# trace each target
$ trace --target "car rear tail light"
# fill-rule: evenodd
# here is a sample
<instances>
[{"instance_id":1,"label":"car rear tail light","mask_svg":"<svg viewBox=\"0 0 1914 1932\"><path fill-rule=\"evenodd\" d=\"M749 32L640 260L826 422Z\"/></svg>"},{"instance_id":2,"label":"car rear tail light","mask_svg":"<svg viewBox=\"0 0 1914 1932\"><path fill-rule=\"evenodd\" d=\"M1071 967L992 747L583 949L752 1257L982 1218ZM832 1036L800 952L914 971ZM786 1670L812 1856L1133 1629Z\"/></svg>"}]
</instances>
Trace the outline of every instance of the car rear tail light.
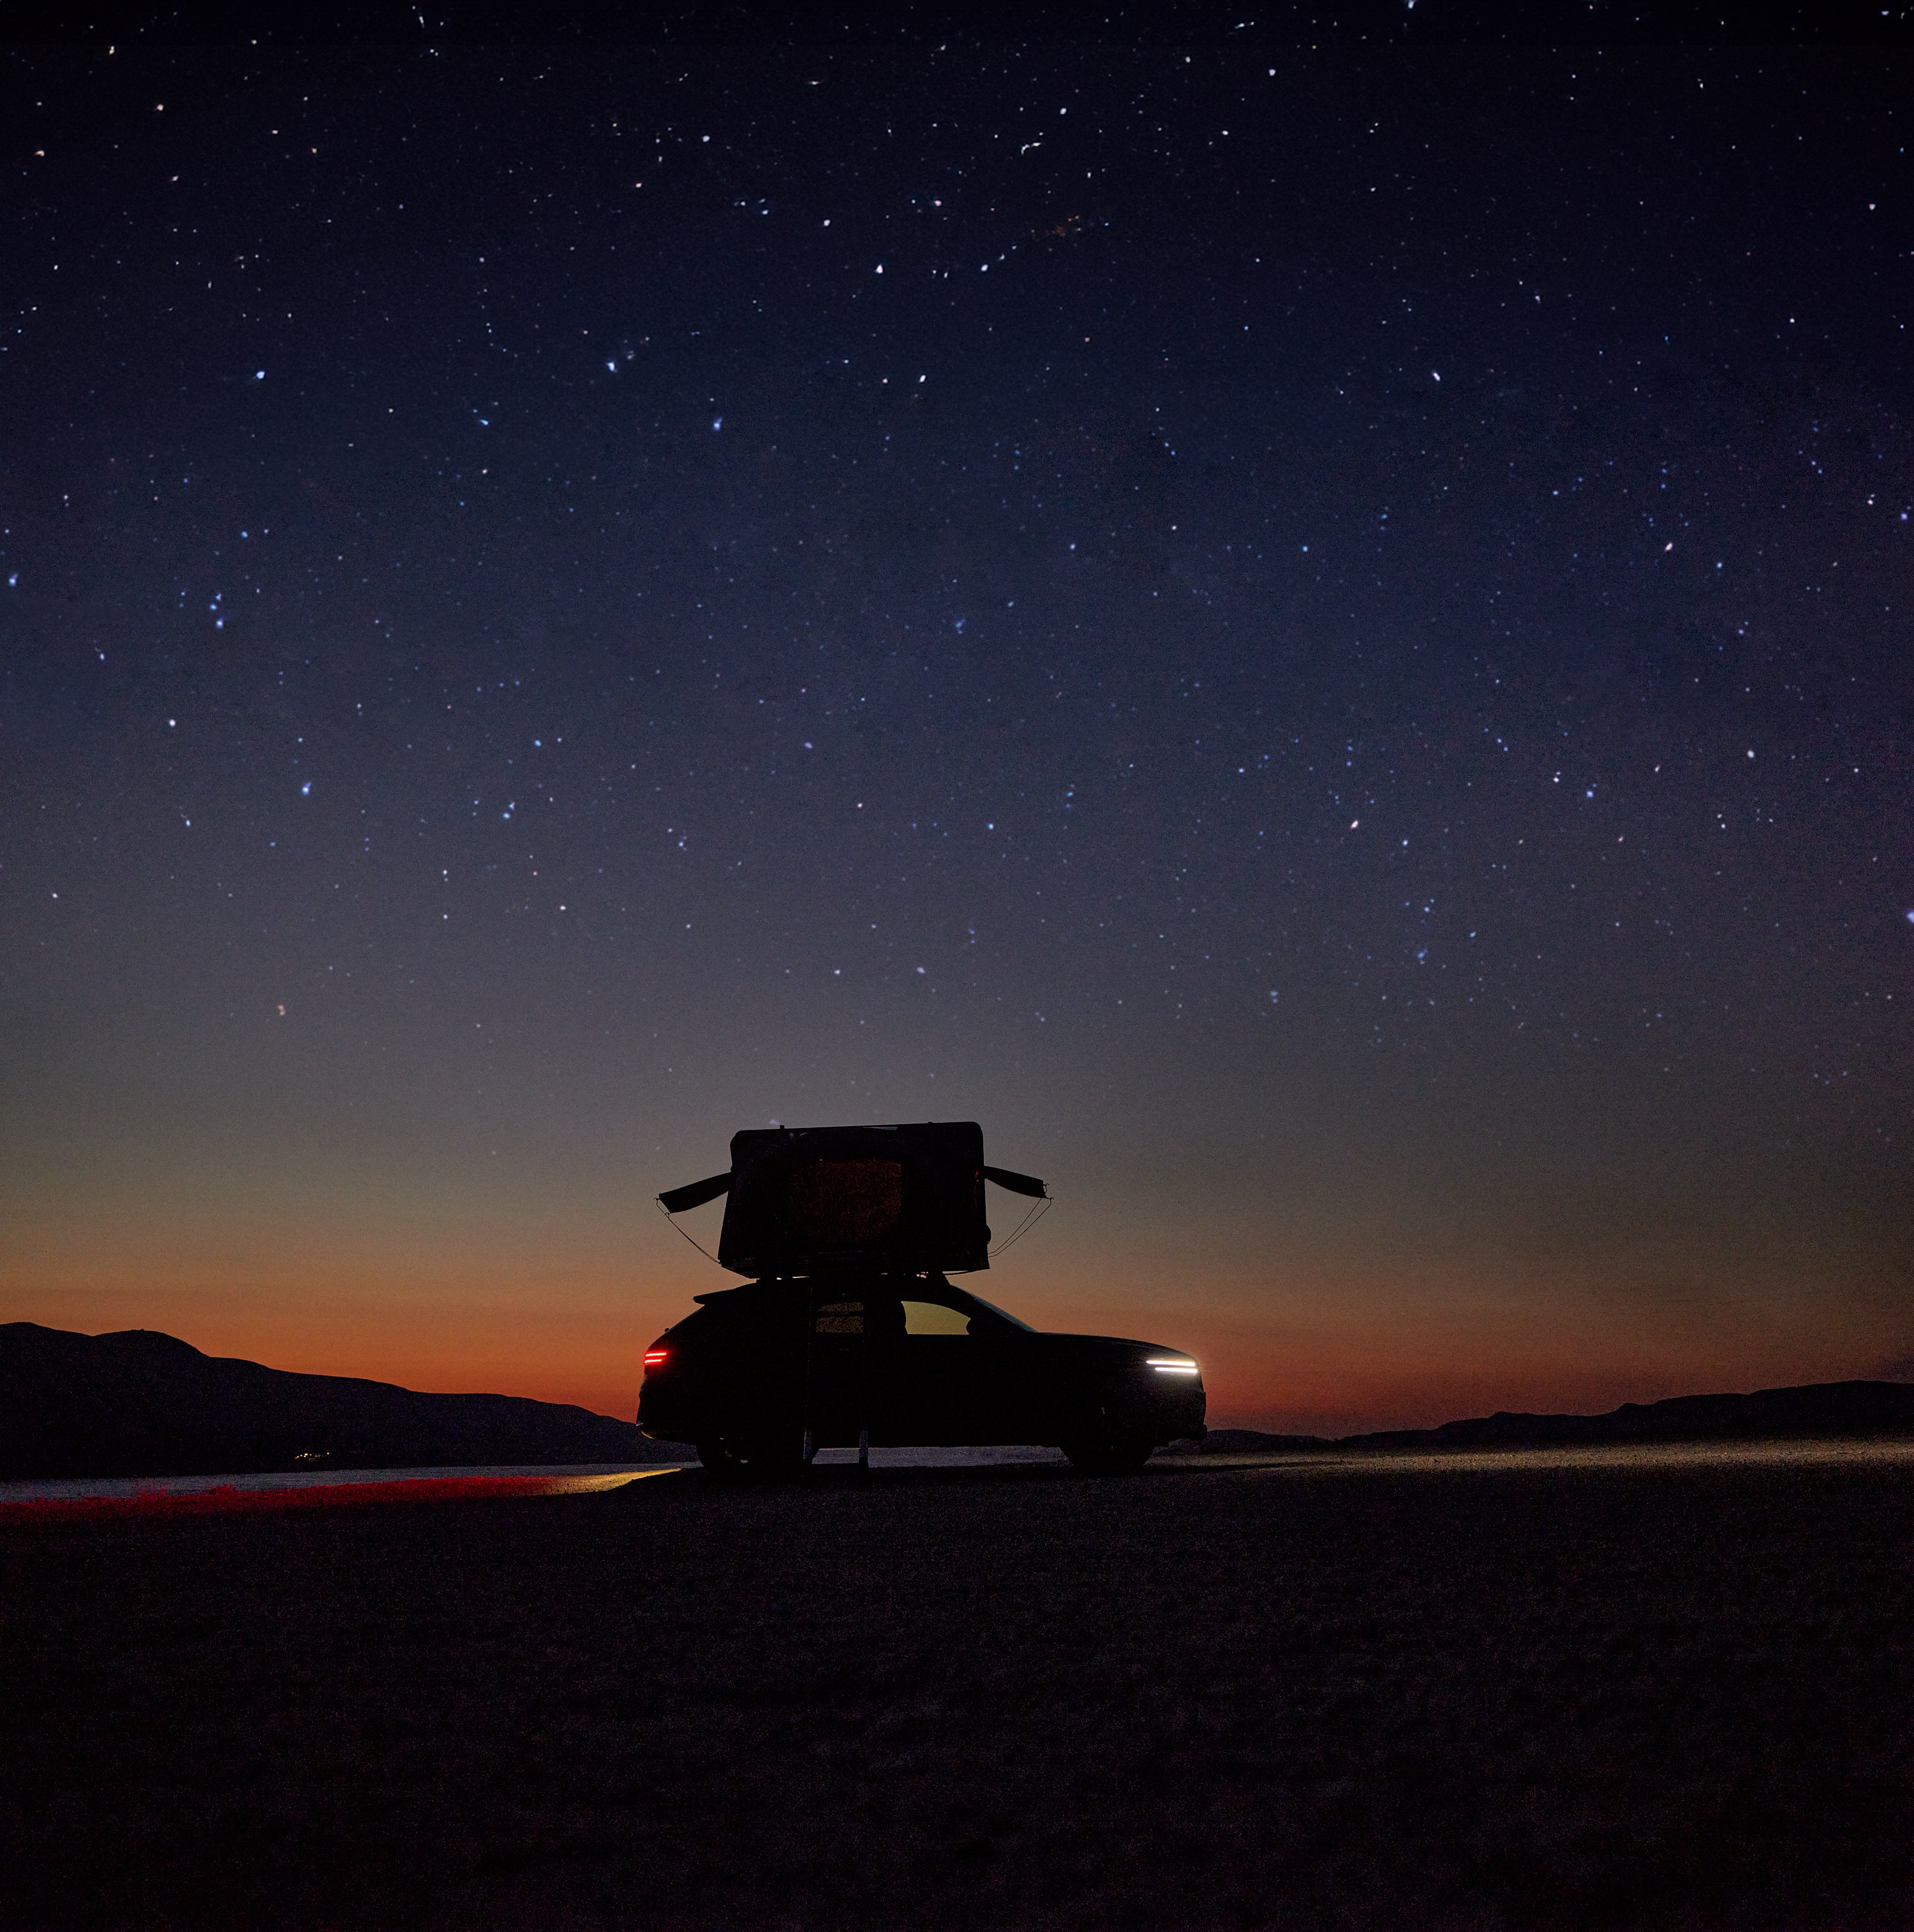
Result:
<instances>
[{"instance_id":1,"label":"car rear tail light","mask_svg":"<svg viewBox=\"0 0 1914 1932\"><path fill-rule=\"evenodd\" d=\"M668 1359L669 1351L661 1347L646 1350L644 1359L644 1367L648 1370L662 1366Z\"/></svg>"}]
</instances>

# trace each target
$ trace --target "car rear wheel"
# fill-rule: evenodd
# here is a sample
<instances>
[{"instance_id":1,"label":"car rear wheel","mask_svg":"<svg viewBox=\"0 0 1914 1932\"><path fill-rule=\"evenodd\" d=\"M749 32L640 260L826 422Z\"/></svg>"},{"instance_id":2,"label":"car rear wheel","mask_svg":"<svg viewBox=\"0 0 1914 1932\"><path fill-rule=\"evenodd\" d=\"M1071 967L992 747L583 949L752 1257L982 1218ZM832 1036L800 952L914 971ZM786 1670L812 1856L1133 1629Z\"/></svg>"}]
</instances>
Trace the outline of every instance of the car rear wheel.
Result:
<instances>
[{"instance_id":1,"label":"car rear wheel","mask_svg":"<svg viewBox=\"0 0 1914 1932\"><path fill-rule=\"evenodd\" d=\"M803 1468L801 1447L795 1442L788 1444L778 1438L761 1436L709 1438L697 1445L700 1464L712 1473L736 1479L760 1479L795 1472Z\"/></svg>"}]
</instances>

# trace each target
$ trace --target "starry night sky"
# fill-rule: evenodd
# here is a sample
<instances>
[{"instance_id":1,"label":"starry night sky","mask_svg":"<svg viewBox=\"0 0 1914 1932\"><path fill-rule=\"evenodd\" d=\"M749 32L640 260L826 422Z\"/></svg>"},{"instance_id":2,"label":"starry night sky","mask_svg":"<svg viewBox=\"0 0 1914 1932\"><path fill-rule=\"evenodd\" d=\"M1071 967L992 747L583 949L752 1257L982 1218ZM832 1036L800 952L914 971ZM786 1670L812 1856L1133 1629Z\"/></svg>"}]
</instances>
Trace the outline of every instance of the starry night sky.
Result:
<instances>
[{"instance_id":1,"label":"starry night sky","mask_svg":"<svg viewBox=\"0 0 1914 1932\"><path fill-rule=\"evenodd\" d=\"M1335 1430L1913 1370L1914 250L1907 60L1892 46L1468 44L1395 8L1372 34L1117 32L1097 41L924 32L486 47L415 21L364 45L81 37L6 50L0 688L0 1318L169 1330L212 1352L436 1388L493 1387L631 1413L644 1344L722 1276L665 1223L652 1197L721 1167L740 1126L976 1118L990 1160L1048 1178L1054 1211L976 1286L1039 1325L1144 1335L1202 1357L1214 1420Z\"/></svg>"}]
</instances>

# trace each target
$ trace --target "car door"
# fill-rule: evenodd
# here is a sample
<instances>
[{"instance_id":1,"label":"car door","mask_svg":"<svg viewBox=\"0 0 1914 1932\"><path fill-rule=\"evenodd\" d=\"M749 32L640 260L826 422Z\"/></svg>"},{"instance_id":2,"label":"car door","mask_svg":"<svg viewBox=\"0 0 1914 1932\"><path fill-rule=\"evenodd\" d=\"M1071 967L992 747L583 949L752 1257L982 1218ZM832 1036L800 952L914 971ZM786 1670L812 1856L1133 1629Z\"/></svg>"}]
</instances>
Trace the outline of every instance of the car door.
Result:
<instances>
[{"instance_id":1,"label":"car door","mask_svg":"<svg viewBox=\"0 0 1914 1932\"><path fill-rule=\"evenodd\" d=\"M1025 1440L1019 1426L1022 1382L1012 1342L1016 1331L994 1320L958 1294L926 1286L902 1298L903 1331L898 1349L898 1412L892 1426L910 1431L892 1439L939 1444L981 1444Z\"/></svg>"}]
</instances>

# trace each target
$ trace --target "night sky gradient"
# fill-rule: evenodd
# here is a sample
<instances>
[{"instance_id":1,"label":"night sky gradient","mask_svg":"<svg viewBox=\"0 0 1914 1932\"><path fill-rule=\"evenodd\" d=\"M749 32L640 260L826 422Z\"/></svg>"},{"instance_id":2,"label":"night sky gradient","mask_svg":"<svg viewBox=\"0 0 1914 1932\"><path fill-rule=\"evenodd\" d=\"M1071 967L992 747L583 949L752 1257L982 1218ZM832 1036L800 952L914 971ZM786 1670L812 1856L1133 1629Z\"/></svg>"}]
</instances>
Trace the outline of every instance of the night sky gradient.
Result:
<instances>
[{"instance_id":1,"label":"night sky gradient","mask_svg":"<svg viewBox=\"0 0 1914 1932\"><path fill-rule=\"evenodd\" d=\"M1462 44L1398 8L1367 38L1202 26L1079 40L924 31L489 47L402 19L378 44L196 44L100 32L5 50L4 350L0 356L0 1318L166 1330L280 1366L633 1408L644 1344L723 1276L666 1225L652 1197L718 1168L740 1126L976 1118L991 1160L1048 1179L1054 1211L975 1287L1039 1325L1144 1335L1199 1354L1215 1420L1331 1430L1913 1370L1914 230L1909 61L1892 45ZM719 1207L684 1218L714 1248Z\"/></svg>"}]
</instances>

